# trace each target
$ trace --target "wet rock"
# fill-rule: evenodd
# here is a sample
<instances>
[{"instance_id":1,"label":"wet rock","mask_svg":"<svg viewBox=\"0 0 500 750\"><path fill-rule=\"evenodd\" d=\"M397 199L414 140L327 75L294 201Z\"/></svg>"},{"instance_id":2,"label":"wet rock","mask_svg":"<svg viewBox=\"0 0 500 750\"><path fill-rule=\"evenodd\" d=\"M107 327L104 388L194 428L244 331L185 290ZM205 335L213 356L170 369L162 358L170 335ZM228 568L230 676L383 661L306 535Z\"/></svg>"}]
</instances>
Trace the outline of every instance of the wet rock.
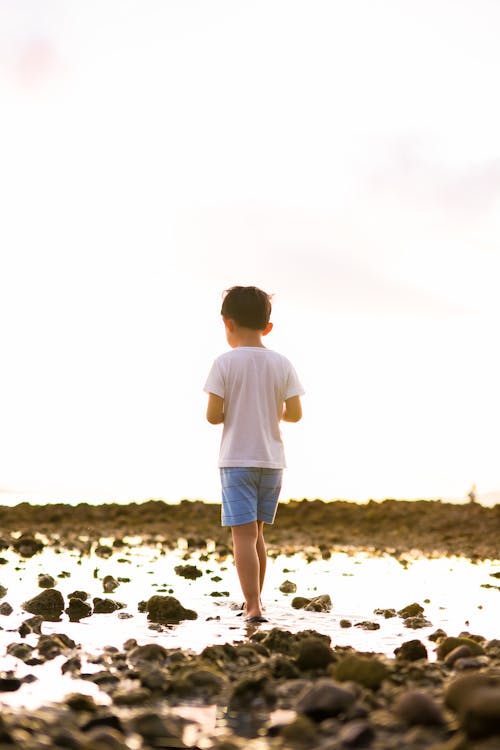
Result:
<instances>
[{"instance_id":1,"label":"wet rock","mask_svg":"<svg viewBox=\"0 0 500 750\"><path fill-rule=\"evenodd\" d=\"M0 693L5 692L14 692L18 690L22 685L22 681L9 673L0 673Z\"/></svg>"},{"instance_id":2,"label":"wet rock","mask_svg":"<svg viewBox=\"0 0 500 750\"><path fill-rule=\"evenodd\" d=\"M304 597L300 596L296 596L292 601L291 604L293 608L297 609L301 609L311 602L311 599Z\"/></svg>"},{"instance_id":3,"label":"wet rock","mask_svg":"<svg viewBox=\"0 0 500 750\"><path fill-rule=\"evenodd\" d=\"M315 598L295 597L291 603L292 607L296 609L303 609L307 611L322 612L327 612L331 610L332 606L331 597L327 594L314 597Z\"/></svg>"},{"instance_id":4,"label":"wet rock","mask_svg":"<svg viewBox=\"0 0 500 750\"><path fill-rule=\"evenodd\" d=\"M7 588L1 585L0 586L0 599L7 595L8 590Z\"/></svg>"},{"instance_id":5,"label":"wet rock","mask_svg":"<svg viewBox=\"0 0 500 750\"><path fill-rule=\"evenodd\" d=\"M315 721L320 722L327 718L336 716L341 713L346 711L355 701L356 697L353 692L340 685L336 682L327 678L321 678L305 689L296 702L295 709L298 713L307 715Z\"/></svg>"},{"instance_id":6,"label":"wet rock","mask_svg":"<svg viewBox=\"0 0 500 750\"><path fill-rule=\"evenodd\" d=\"M13 609L9 602L3 602L0 606L0 615L4 616L8 616L13 613Z\"/></svg>"},{"instance_id":7,"label":"wet rock","mask_svg":"<svg viewBox=\"0 0 500 750\"><path fill-rule=\"evenodd\" d=\"M98 557L103 559L107 559L112 556L113 552L113 550L110 546L106 545L98 545L95 550L95 553Z\"/></svg>"},{"instance_id":8,"label":"wet rock","mask_svg":"<svg viewBox=\"0 0 500 750\"><path fill-rule=\"evenodd\" d=\"M10 540L4 537L0 537L0 551L7 549L10 547Z\"/></svg>"},{"instance_id":9,"label":"wet rock","mask_svg":"<svg viewBox=\"0 0 500 750\"><path fill-rule=\"evenodd\" d=\"M338 737L341 748L364 748L369 746L375 738L375 730L372 724L367 719L355 719L342 726L339 732Z\"/></svg>"},{"instance_id":10,"label":"wet rock","mask_svg":"<svg viewBox=\"0 0 500 750\"><path fill-rule=\"evenodd\" d=\"M268 665L271 671L273 678L291 680L299 677L300 673L299 670L293 661L287 657L281 654L273 654L268 661Z\"/></svg>"},{"instance_id":11,"label":"wet rock","mask_svg":"<svg viewBox=\"0 0 500 750\"><path fill-rule=\"evenodd\" d=\"M37 615L23 621L18 629L19 634L24 637L30 633L41 634L41 627L44 619L41 615Z\"/></svg>"},{"instance_id":12,"label":"wet rock","mask_svg":"<svg viewBox=\"0 0 500 750\"><path fill-rule=\"evenodd\" d=\"M183 620L192 620L197 619L197 613L192 610L185 609L179 601L174 597L170 596L154 595L146 602L146 610L148 614L148 619L154 623L171 624L177 624Z\"/></svg>"},{"instance_id":13,"label":"wet rock","mask_svg":"<svg viewBox=\"0 0 500 750\"><path fill-rule=\"evenodd\" d=\"M211 702L222 690L225 684L225 679L224 675L211 668L206 667L196 668L191 665L175 674L169 687L169 696L173 695L182 699L193 698L203 699L204 702Z\"/></svg>"},{"instance_id":14,"label":"wet rock","mask_svg":"<svg viewBox=\"0 0 500 750\"><path fill-rule=\"evenodd\" d=\"M38 575L38 587L48 589L55 587L56 581L51 575L42 573Z\"/></svg>"},{"instance_id":15,"label":"wet rock","mask_svg":"<svg viewBox=\"0 0 500 750\"><path fill-rule=\"evenodd\" d=\"M277 701L276 690L271 680L266 676L245 678L236 684L229 699L228 706L228 711L251 710L264 710L268 711L274 709Z\"/></svg>"},{"instance_id":16,"label":"wet rock","mask_svg":"<svg viewBox=\"0 0 500 750\"><path fill-rule=\"evenodd\" d=\"M124 608L126 604L110 599L106 599L95 597L93 600L94 610L94 614L108 614Z\"/></svg>"},{"instance_id":17,"label":"wet rock","mask_svg":"<svg viewBox=\"0 0 500 750\"><path fill-rule=\"evenodd\" d=\"M23 661L25 661L31 657L33 652L33 647L25 643L12 643L7 646L7 653Z\"/></svg>"},{"instance_id":18,"label":"wet rock","mask_svg":"<svg viewBox=\"0 0 500 750\"><path fill-rule=\"evenodd\" d=\"M68 594L68 599L70 599L74 598L79 599L85 603L90 596L90 594L89 593L81 590L76 590Z\"/></svg>"},{"instance_id":19,"label":"wet rock","mask_svg":"<svg viewBox=\"0 0 500 750\"><path fill-rule=\"evenodd\" d=\"M46 589L36 596L25 602L22 606L24 610L32 614L39 615L45 620L50 621L59 621L61 615L64 608L64 599L60 591L56 589Z\"/></svg>"},{"instance_id":20,"label":"wet rock","mask_svg":"<svg viewBox=\"0 0 500 750\"><path fill-rule=\"evenodd\" d=\"M468 645L461 645L456 647L446 655L444 659L444 663L448 666L452 667L457 660L472 656L471 655L471 651Z\"/></svg>"},{"instance_id":21,"label":"wet rock","mask_svg":"<svg viewBox=\"0 0 500 750\"><path fill-rule=\"evenodd\" d=\"M443 629L439 628L438 629L428 636L428 639L433 642L439 642L448 636L447 635L447 634Z\"/></svg>"},{"instance_id":22,"label":"wet rock","mask_svg":"<svg viewBox=\"0 0 500 750\"><path fill-rule=\"evenodd\" d=\"M437 646L436 651L438 658L442 660L452 651L459 646L466 646L469 648L471 655L479 655L484 653L483 647L475 641L469 638L461 637L446 637Z\"/></svg>"},{"instance_id":23,"label":"wet rock","mask_svg":"<svg viewBox=\"0 0 500 750\"><path fill-rule=\"evenodd\" d=\"M461 724L468 737L473 739L494 736L498 736L498 741L500 745L500 687L482 687L475 690L467 699L461 710L460 714Z\"/></svg>"},{"instance_id":24,"label":"wet rock","mask_svg":"<svg viewBox=\"0 0 500 750\"><path fill-rule=\"evenodd\" d=\"M290 655L294 653L296 649L296 636L289 631L276 628L272 628L271 630L259 633L260 641L270 652Z\"/></svg>"},{"instance_id":25,"label":"wet rock","mask_svg":"<svg viewBox=\"0 0 500 750\"><path fill-rule=\"evenodd\" d=\"M285 580L280 586L279 589L281 592L287 594L296 593L297 589L297 585L289 580Z\"/></svg>"},{"instance_id":26,"label":"wet rock","mask_svg":"<svg viewBox=\"0 0 500 750\"><path fill-rule=\"evenodd\" d=\"M99 709L93 697L82 693L71 693L65 697L64 701L66 705L74 711L94 713Z\"/></svg>"},{"instance_id":27,"label":"wet rock","mask_svg":"<svg viewBox=\"0 0 500 750\"><path fill-rule=\"evenodd\" d=\"M405 627L412 629L418 629L432 626L431 622L421 615L416 615L418 616L413 616L405 618L403 623Z\"/></svg>"},{"instance_id":28,"label":"wet rock","mask_svg":"<svg viewBox=\"0 0 500 750\"><path fill-rule=\"evenodd\" d=\"M168 748L180 748L185 747L182 738L186 722L179 717L171 716L162 716L152 712L146 712L133 718L130 723L130 728L144 739L148 746Z\"/></svg>"},{"instance_id":29,"label":"wet rock","mask_svg":"<svg viewBox=\"0 0 500 750\"><path fill-rule=\"evenodd\" d=\"M168 673L160 668L149 665L147 667L139 671L139 680L142 686L154 693L158 693L162 695L166 694L170 687L171 681Z\"/></svg>"},{"instance_id":30,"label":"wet rock","mask_svg":"<svg viewBox=\"0 0 500 750\"><path fill-rule=\"evenodd\" d=\"M355 624L355 626L367 631L372 631L380 629L380 624L375 622L369 621L362 621L360 622Z\"/></svg>"},{"instance_id":31,"label":"wet rock","mask_svg":"<svg viewBox=\"0 0 500 750\"><path fill-rule=\"evenodd\" d=\"M114 704L120 706L142 706L152 697L152 692L144 687L134 687L136 688L120 689L114 692L111 697Z\"/></svg>"},{"instance_id":32,"label":"wet rock","mask_svg":"<svg viewBox=\"0 0 500 750\"><path fill-rule=\"evenodd\" d=\"M424 612L424 608L420 604L416 603L412 603L399 610L398 610L397 614L404 619L411 617L415 617L422 614Z\"/></svg>"},{"instance_id":33,"label":"wet rock","mask_svg":"<svg viewBox=\"0 0 500 750\"><path fill-rule=\"evenodd\" d=\"M464 657L457 659L454 663L454 667L457 671L474 670L478 670L483 667L488 666L490 659L484 655L480 655L475 657Z\"/></svg>"},{"instance_id":34,"label":"wet rock","mask_svg":"<svg viewBox=\"0 0 500 750\"><path fill-rule=\"evenodd\" d=\"M298 648L298 654L296 660L297 667L301 670L309 670L324 669L334 661L335 657L331 648L322 640L314 638L306 638L299 643Z\"/></svg>"},{"instance_id":35,"label":"wet rock","mask_svg":"<svg viewBox=\"0 0 500 750\"><path fill-rule=\"evenodd\" d=\"M60 655L62 652L76 648L76 643L64 633L56 633L58 634L44 635L40 636L37 646L39 654L48 660Z\"/></svg>"},{"instance_id":36,"label":"wet rock","mask_svg":"<svg viewBox=\"0 0 500 750\"><path fill-rule=\"evenodd\" d=\"M103 589L104 593L113 593L120 584L114 577L110 575L106 575L103 579L102 584L103 582Z\"/></svg>"},{"instance_id":37,"label":"wet rock","mask_svg":"<svg viewBox=\"0 0 500 750\"><path fill-rule=\"evenodd\" d=\"M120 732L123 732L122 722L118 716L112 713L103 713L88 720L81 728L85 732L89 732L98 728L109 728L114 729Z\"/></svg>"},{"instance_id":38,"label":"wet rock","mask_svg":"<svg viewBox=\"0 0 500 750\"><path fill-rule=\"evenodd\" d=\"M447 706L459 714L462 711L472 696L484 689L491 689L496 690L500 688L500 673L484 671L461 676L452 681L447 687L444 695L444 699Z\"/></svg>"},{"instance_id":39,"label":"wet rock","mask_svg":"<svg viewBox=\"0 0 500 750\"><path fill-rule=\"evenodd\" d=\"M388 669L386 665L376 657L370 657L353 654L344 657L336 664L331 667L332 675L341 682L350 681L357 683L367 688L374 690L378 689L383 681L388 675Z\"/></svg>"},{"instance_id":40,"label":"wet rock","mask_svg":"<svg viewBox=\"0 0 500 750\"><path fill-rule=\"evenodd\" d=\"M26 558L29 558L33 556L44 548L44 544L39 540L29 534L23 534L20 538L15 541L12 546L20 555Z\"/></svg>"},{"instance_id":41,"label":"wet rock","mask_svg":"<svg viewBox=\"0 0 500 750\"><path fill-rule=\"evenodd\" d=\"M202 571L200 570L194 565L186 564L188 565L179 565L174 568L176 574L187 579L194 580L203 575Z\"/></svg>"},{"instance_id":42,"label":"wet rock","mask_svg":"<svg viewBox=\"0 0 500 750\"><path fill-rule=\"evenodd\" d=\"M65 611L69 618L71 622L78 622L82 619L88 617L92 614L92 607L87 603L78 598L73 597L69 599L69 604Z\"/></svg>"},{"instance_id":43,"label":"wet rock","mask_svg":"<svg viewBox=\"0 0 500 750\"><path fill-rule=\"evenodd\" d=\"M395 715L409 725L440 726L445 723L443 711L431 695L421 690L412 689L405 692L398 696L394 704L393 709Z\"/></svg>"},{"instance_id":44,"label":"wet rock","mask_svg":"<svg viewBox=\"0 0 500 750\"><path fill-rule=\"evenodd\" d=\"M352 627L352 623L350 620L346 619L341 619L339 623L340 627L346 629Z\"/></svg>"},{"instance_id":45,"label":"wet rock","mask_svg":"<svg viewBox=\"0 0 500 750\"><path fill-rule=\"evenodd\" d=\"M82 664L80 656L75 656L70 658L65 662L61 665L61 670L62 674L70 673L74 676L79 676L81 669Z\"/></svg>"},{"instance_id":46,"label":"wet rock","mask_svg":"<svg viewBox=\"0 0 500 750\"><path fill-rule=\"evenodd\" d=\"M129 651L128 657L132 663L149 662L154 662L162 664L166 662L169 654L168 650L159 644L154 643L150 643L142 646L137 646Z\"/></svg>"},{"instance_id":47,"label":"wet rock","mask_svg":"<svg viewBox=\"0 0 500 750\"><path fill-rule=\"evenodd\" d=\"M418 639L413 639L408 641L403 642L400 647L396 648L394 652L397 658L401 660L411 661L415 661L428 658L427 650L424 644Z\"/></svg>"},{"instance_id":48,"label":"wet rock","mask_svg":"<svg viewBox=\"0 0 500 750\"><path fill-rule=\"evenodd\" d=\"M382 616L386 619L392 618L396 616L397 615L396 610L392 608L387 608L389 609L375 609L373 613Z\"/></svg>"},{"instance_id":49,"label":"wet rock","mask_svg":"<svg viewBox=\"0 0 500 750\"><path fill-rule=\"evenodd\" d=\"M290 723L281 727L279 734L285 744L285 747L300 748L310 748L316 746L318 742L319 736L318 728L316 723L305 715L301 715Z\"/></svg>"}]
</instances>

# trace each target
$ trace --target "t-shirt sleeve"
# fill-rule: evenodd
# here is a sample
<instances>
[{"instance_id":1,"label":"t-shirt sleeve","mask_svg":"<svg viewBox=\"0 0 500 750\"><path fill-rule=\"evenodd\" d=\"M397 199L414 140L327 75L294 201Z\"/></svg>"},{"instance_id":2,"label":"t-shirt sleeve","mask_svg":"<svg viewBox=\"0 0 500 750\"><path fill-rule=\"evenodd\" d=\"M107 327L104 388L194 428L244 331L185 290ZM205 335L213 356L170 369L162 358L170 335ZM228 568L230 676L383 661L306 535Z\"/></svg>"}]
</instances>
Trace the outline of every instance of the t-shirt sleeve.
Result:
<instances>
[{"instance_id":1,"label":"t-shirt sleeve","mask_svg":"<svg viewBox=\"0 0 500 750\"><path fill-rule=\"evenodd\" d=\"M285 389L285 395L284 400L299 395L303 395L305 391L293 366L289 363L287 378Z\"/></svg>"},{"instance_id":2,"label":"t-shirt sleeve","mask_svg":"<svg viewBox=\"0 0 500 750\"><path fill-rule=\"evenodd\" d=\"M210 371L204 386L203 390L208 393L212 393L222 398L225 397L224 379L217 359L213 364Z\"/></svg>"}]
</instances>

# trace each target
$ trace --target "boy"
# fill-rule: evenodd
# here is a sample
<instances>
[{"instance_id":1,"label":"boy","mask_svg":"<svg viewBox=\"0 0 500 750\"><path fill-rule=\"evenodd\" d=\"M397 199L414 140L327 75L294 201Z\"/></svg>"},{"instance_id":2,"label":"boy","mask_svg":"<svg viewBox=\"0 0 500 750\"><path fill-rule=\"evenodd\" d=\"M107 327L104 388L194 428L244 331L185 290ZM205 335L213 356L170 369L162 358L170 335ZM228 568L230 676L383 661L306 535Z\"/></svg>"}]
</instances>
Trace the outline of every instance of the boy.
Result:
<instances>
[{"instance_id":1,"label":"boy","mask_svg":"<svg viewBox=\"0 0 500 750\"><path fill-rule=\"evenodd\" d=\"M223 424L219 461L222 489L222 526L231 526L235 564L245 600L245 613L247 622L264 622L260 597L266 570L266 550L262 525L274 521L285 463L283 445L279 424L281 420L295 423L301 419L302 411L300 397L304 392L293 366L284 356L264 347L261 339L272 330L270 296L256 287L234 286L225 292L221 312L230 351L218 357L213 364L204 388L208 395L207 420L212 424Z\"/></svg>"}]
</instances>

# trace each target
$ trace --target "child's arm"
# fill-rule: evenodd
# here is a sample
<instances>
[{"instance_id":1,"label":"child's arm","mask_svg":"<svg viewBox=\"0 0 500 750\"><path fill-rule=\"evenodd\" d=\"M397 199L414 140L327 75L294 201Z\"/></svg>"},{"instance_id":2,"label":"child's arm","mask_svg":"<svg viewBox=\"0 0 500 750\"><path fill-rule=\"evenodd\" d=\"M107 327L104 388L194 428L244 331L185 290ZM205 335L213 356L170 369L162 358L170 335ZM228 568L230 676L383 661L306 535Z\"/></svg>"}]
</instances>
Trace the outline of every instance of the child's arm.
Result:
<instances>
[{"instance_id":1,"label":"child's arm","mask_svg":"<svg viewBox=\"0 0 500 750\"><path fill-rule=\"evenodd\" d=\"M301 419L302 415L302 408L300 399L299 395L291 397L284 402L284 407L282 416L282 420L288 422L297 422Z\"/></svg>"},{"instance_id":2,"label":"child's arm","mask_svg":"<svg viewBox=\"0 0 500 750\"><path fill-rule=\"evenodd\" d=\"M224 422L224 399L217 395L209 392L208 397L208 403L206 415L207 420L212 424L219 424Z\"/></svg>"}]
</instances>

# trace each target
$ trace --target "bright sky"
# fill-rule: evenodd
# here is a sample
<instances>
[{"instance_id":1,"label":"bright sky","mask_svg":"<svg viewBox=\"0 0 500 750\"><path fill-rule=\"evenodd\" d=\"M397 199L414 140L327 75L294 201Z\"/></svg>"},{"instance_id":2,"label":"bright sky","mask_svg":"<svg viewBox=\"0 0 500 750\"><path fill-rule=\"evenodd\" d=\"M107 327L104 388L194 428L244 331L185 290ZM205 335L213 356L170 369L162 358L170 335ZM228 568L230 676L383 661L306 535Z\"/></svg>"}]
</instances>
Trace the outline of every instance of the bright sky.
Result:
<instances>
[{"instance_id":1,"label":"bright sky","mask_svg":"<svg viewBox=\"0 0 500 750\"><path fill-rule=\"evenodd\" d=\"M212 360L227 348L219 314L222 290L234 284L255 284L274 294L274 330L265 343L291 358L306 388L303 422L283 426L289 465L281 497L463 497L475 481L480 495L500 497L499 452L500 417L498 324L500 313L500 109L498 105L500 4L494 0L327 0L211 0L0 0L0 489L55 499L219 498L217 458L220 429L205 422L203 385Z\"/></svg>"}]
</instances>

